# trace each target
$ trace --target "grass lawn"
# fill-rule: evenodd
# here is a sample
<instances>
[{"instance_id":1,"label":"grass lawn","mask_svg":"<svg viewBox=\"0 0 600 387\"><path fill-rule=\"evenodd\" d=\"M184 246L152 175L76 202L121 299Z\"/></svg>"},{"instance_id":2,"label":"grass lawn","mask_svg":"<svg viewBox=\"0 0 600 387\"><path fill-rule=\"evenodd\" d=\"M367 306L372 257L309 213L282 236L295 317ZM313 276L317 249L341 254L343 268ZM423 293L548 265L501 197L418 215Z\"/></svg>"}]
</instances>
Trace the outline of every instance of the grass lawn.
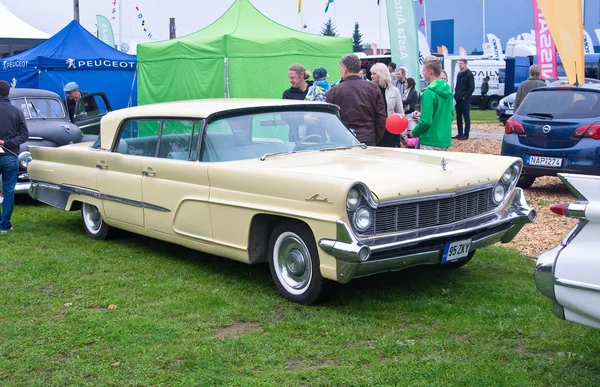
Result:
<instances>
[{"instance_id":1,"label":"grass lawn","mask_svg":"<svg viewBox=\"0 0 600 387\"><path fill-rule=\"evenodd\" d=\"M488 109L489 110L480 110L476 107L470 110L470 115L472 123L498 124L499 126L499 122L496 116L496 111Z\"/></svg>"},{"instance_id":2,"label":"grass lawn","mask_svg":"<svg viewBox=\"0 0 600 387\"><path fill-rule=\"evenodd\" d=\"M600 331L559 320L551 314L551 302L536 291L533 279L533 262L506 248L492 247L478 252L472 262L457 271L415 269L356 280L339 288L330 302L316 307L304 307L288 302L278 295L266 265L249 266L127 233L115 241L102 242L89 239L82 230L79 213L69 213L27 201L18 203L14 215L15 232L0 236L0 309L0 385L113 385L344 386L441 385L600 386Z\"/></svg>"}]
</instances>

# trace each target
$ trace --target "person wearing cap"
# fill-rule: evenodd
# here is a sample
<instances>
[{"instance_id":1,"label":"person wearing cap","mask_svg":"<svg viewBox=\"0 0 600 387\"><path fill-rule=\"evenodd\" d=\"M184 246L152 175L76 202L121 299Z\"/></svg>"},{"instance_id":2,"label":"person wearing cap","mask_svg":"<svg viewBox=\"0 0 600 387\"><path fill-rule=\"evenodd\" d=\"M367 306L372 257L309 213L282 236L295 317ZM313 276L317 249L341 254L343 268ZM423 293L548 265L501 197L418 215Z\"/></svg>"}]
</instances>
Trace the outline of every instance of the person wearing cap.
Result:
<instances>
[{"instance_id":1,"label":"person wearing cap","mask_svg":"<svg viewBox=\"0 0 600 387\"><path fill-rule=\"evenodd\" d=\"M331 87L327 79L328 73L324 68L320 67L313 71L313 76L314 84L308 88L308 91L305 100L310 101L325 101L327 92Z\"/></svg>"},{"instance_id":2,"label":"person wearing cap","mask_svg":"<svg viewBox=\"0 0 600 387\"><path fill-rule=\"evenodd\" d=\"M84 97L90 93L81 92L77 83L73 82L68 82L64 87L64 91L67 97L66 100L70 120L73 121L75 114L75 110L78 100L83 98L83 111L88 112L98 111L99 109L97 104L94 98L86 98Z\"/></svg>"}]
</instances>

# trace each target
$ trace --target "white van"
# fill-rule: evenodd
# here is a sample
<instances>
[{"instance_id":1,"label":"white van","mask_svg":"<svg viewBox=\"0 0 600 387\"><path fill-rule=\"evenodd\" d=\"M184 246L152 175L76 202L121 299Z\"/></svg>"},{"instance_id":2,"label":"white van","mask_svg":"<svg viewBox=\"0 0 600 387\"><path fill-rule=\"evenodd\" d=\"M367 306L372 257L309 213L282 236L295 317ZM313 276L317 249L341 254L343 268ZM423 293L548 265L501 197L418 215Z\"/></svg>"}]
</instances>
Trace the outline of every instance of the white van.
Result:
<instances>
[{"instance_id":1,"label":"white van","mask_svg":"<svg viewBox=\"0 0 600 387\"><path fill-rule=\"evenodd\" d=\"M454 90L456 83L456 79L459 72L458 62L462 59L467 59L469 70L473 73L475 82L475 89L471 101L471 105L479 105L481 101L481 86L486 76L490 76L487 106L488 109L495 109L498 105L499 101L504 97L505 81L505 74L506 62L502 60L489 59L481 56L468 56L464 57L456 56L448 56L444 58L444 68L448 75L452 89Z\"/></svg>"}]
</instances>

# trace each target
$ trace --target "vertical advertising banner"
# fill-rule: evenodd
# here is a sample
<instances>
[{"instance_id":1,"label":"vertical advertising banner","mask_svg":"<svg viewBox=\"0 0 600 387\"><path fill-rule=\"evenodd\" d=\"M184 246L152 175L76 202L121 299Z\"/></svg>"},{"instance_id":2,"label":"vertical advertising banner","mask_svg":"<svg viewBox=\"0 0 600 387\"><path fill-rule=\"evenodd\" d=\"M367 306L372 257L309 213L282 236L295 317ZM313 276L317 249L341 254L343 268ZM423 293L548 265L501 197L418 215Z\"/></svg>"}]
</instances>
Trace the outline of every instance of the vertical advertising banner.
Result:
<instances>
[{"instance_id":1,"label":"vertical advertising banner","mask_svg":"<svg viewBox=\"0 0 600 387\"><path fill-rule=\"evenodd\" d=\"M415 79L416 83L416 87L420 92L420 79L419 46L417 32L417 24L415 19L414 4L414 0L387 0L386 4L388 15L388 20L392 61L396 63L398 67L402 67L406 69L407 76Z\"/></svg>"},{"instance_id":2,"label":"vertical advertising banner","mask_svg":"<svg viewBox=\"0 0 600 387\"><path fill-rule=\"evenodd\" d=\"M574 84L577 80L581 85L584 81L584 47L583 43L584 39L582 11L582 5L580 0L561 0L560 2L553 0L537 0L557 49L561 57L561 63L564 68L570 83Z\"/></svg>"},{"instance_id":3,"label":"vertical advertising banner","mask_svg":"<svg viewBox=\"0 0 600 387\"><path fill-rule=\"evenodd\" d=\"M553 78L557 77L557 67L556 48L543 14L538 5L537 0L533 0L534 19L535 35L537 55L537 61L541 71L540 78Z\"/></svg>"},{"instance_id":4,"label":"vertical advertising banner","mask_svg":"<svg viewBox=\"0 0 600 387\"><path fill-rule=\"evenodd\" d=\"M101 15L96 15L97 21L97 30L98 34L97 37L102 41L111 47L115 49L115 44L113 31L112 26L109 20L105 16Z\"/></svg>"}]
</instances>

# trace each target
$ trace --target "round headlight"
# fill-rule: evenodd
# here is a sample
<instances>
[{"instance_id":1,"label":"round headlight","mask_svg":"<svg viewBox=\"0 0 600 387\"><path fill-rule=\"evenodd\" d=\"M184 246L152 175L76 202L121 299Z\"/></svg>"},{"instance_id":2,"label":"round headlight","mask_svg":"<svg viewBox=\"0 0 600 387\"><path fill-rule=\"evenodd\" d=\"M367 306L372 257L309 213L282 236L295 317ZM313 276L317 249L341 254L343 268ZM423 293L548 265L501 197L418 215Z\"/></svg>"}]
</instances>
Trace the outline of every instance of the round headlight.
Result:
<instances>
[{"instance_id":1,"label":"round headlight","mask_svg":"<svg viewBox=\"0 0 600 387\"><path fill-rule=\"evenodd\" d=\"M365 207L361 207L355 212L354 217L354 222L356 229L362 232L366 230L370 227L372 220L371 211Z\"/></svg>"},{"instance_id":2,"label":"round headlight","mask_svg":"<svg viewBox=\"0 0 600 387\"><path fill-rule=\"evenodd\" d=\"M30 152L26 151L19 154L18 159L19 165L26 170L29 164L32 160L32 156Z\"/></svg>"},{"instance_id":3,"label":"round headlight","mask_svg":"<svg viewBox=\"0 0 600 387\"><path fill-rule=\"evenodd\" d=\"M493 194L493 201L497 204L501 203L504 199L505 198L506 190L504 186L500 184L497 184L494 189Z\"/></svg>"},{"instance_id":4,"label":"round headlight","mask_svg":"<svg viewBox=\"0 0 600 387\"><path fill-rule=\"evenodd\" d=\"M352 189L348 192L347 199L347 209L351 211L353 211L358 205L360 201L360 192L356 189Z\"/></svg>"},{"instance_id":5,"label":"round headlight","mask_svg":"<svg viewBox=\"0 0 600 387\"><path fill-rule=\"evenodd\" d=\"M508 169L507 169L503 175L501 179L501 180L504 184L508 184L512 181L513 175L513 169L512 167Z\"/></svg>"}]
</instances>

